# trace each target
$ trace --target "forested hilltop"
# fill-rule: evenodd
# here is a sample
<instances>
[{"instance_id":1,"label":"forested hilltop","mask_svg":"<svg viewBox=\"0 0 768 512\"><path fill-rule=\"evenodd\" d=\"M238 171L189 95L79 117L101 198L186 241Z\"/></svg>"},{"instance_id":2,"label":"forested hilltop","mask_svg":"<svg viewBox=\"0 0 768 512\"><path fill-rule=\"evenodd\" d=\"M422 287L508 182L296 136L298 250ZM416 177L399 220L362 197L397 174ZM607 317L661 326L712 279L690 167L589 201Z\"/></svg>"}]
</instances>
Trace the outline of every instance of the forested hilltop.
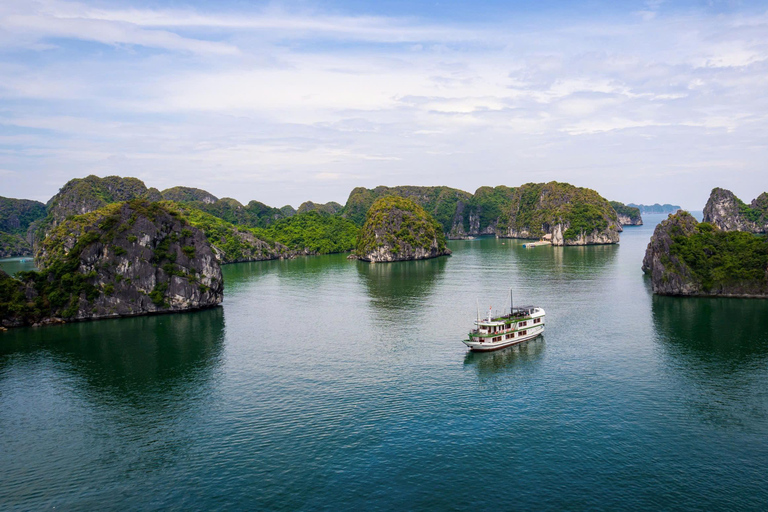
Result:
<instances>
[{"instance_id":1,"label":"forested hilltop","mask_svg":"<svg viewBox=\"0 0 768 512\"><path fill-rule=\"evenodd\" d=\"M768 297L768 239L766 235L768 224L768 194L763 193L748 206L726 189L716 188L712 192L704 211L704 222L699 223L688 212L682 211L672 215L657 226L649 244L643 262L643 271L651 277L653 291L658 294L671 295Z\"/></svg>"}]
</instances>

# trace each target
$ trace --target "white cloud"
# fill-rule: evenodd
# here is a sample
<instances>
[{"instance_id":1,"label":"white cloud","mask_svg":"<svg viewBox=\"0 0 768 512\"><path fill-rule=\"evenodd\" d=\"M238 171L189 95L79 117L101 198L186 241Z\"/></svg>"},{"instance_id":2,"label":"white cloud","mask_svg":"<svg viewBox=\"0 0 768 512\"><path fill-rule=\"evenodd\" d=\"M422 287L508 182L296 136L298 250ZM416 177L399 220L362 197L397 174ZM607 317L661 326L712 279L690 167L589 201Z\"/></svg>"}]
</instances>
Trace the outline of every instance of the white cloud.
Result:
<instances>
[{"instance_id":1,"label":"white cloud","mask_svg":"<svg viewBox=\"0 0 768 512\"><path fill-rule=\"evenodd\" d=\"M307 180L324 196L311 199L343 201L352 186L401 183L446 184L472 190L483 184L515 184L534 179L574 180L620 199L644 201L634 193L652 195L658 186L642 189L642 178L699 163L711 171L711 179L755 181L757 174L734 172L733 161L752 169L768 160L763 134L768 130L768 105L763 98L768 79L768 16L737 13L715 17L701 12L675 13L660 2L648 2L639 19L628 12L625 20L496 20L483 26L466 23L426 23L419 19L288 11L275 8L227 13L192 10L111 9L82 2L6 0L0 7L0 124L6 130L0 139L0 168L17 170L12 183L20 192L46 185L48 197L69 178L90 173L136 175L159 187L183 183L210 189L215 195L280 204L308 200ZM685 193L690 197L719 183L702 180ZM630 177L624 190L615 173ZM83 48L71 41L97 42Z\"/></svg>"}]
</instances>

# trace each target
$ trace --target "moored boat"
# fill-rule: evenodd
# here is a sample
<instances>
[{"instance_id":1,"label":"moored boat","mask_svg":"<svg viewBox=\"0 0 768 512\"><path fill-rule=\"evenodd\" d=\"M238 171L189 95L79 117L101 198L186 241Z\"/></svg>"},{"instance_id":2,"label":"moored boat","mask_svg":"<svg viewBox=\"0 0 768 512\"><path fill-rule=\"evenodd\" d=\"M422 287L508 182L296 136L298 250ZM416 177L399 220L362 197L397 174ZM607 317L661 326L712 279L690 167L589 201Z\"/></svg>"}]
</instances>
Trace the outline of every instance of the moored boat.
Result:
<instances>
[{"instance_id":1,"label":"moored boat","mask_svg":"<svg viewBox=\"0 0 768 512\"><path fill-rule=\"evenodd\" d=\"M472 351L488 351L500 349L532 339L542 334L544 330L545 320L545 312L543 308L535 306L528 306L516 307L512 306L509 314L495 317L494 318L490 309L486 318L475 321L476 328L470 331L468 339L463 341Z\"/></svg>"}]
</instances>

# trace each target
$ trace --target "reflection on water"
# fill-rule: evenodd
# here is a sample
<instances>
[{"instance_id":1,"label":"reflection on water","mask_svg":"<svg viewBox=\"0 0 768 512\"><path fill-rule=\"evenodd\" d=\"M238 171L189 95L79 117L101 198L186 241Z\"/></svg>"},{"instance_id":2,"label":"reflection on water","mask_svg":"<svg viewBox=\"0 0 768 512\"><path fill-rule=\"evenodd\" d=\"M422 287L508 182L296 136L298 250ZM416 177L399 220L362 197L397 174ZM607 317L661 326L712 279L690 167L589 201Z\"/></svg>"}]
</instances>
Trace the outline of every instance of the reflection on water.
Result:
<instances>
[{"instance_id":1,"label":"reflection on water","mask_svg":"<svg viewBox=\"0 0 768 512\"><path fill-rule=\"evenodd\" d=\"M752 299L706 298L687 298L654 296L652 304L654 323L660 337L666 344L671 354L702 363L717 363L723 371L736 371L741 367L763 362L768 354L768 301Z\"/></svg>"},{"instance_id":2,"label":"reflection on water","mask_svg":"<svg viewBox=\"0 0 768 512\"><path fill-rule=\"evenodd\" d=\"M357 271L376 309L395 311L407 310L424 306L435 285L441 278L449 261L445 256L426 260L386 263L373 263L357 262Z\"/></svg>"},{"instance_id":3,"label":"reflection on water","mask_svg":"<svg viewBox=\"0 0 768 512\"><path fill-rule=\"evenodd\" d=\"M3 469L4 497L12 503L36 503L28 508L111 509L119 495L132 491L131 482L138 477L151 480L152 476L178 466L190 457L190 444L197 430L198 418L211 406L205 407L213 390L215 368L220 364L224 334L224 317L222 307L194 313L164 315L12 330L0 335L0 398L4 399L0 414L0 465ZM153 492L153 485L143 485L140 492L146 496ZM116 490L110 482L122 481L124 488Z\"/></svg>"},{"instance_id":4,"label":"reflection on water","mask_svg":"<svg viewBox=\"0 0 768 512\"><path fill-rule=\"evenodd\" d=\"M467 352L464 361L464 365L474 367L481 379L491 377L498 374L513 372L517 369L530 366L541 359L545 348L545 341L543 335L526 342L503 349L489 352Z\"/></svg>"},{"instance_id":5,"label":"reflection on water","mask_svg":"<svg viewBox=\"0 0 768 512\"><path fill-rule=\"evenodd\" d=\"M652 304L653 319L658 338L667 357L666 364L669 377L682 380L688 387L689 405L708 421L721 425L736 425L742 428L759 427L768 419L768 387L765 378L765 369L768 362L768 301L761 300L714 298L682 298L654 296Z\"/></svg>"},{"instance_id":6,"label":"reflection on water","mask_svg":"<svg viewBox=\"0 0 768 512\"><path fill-rule=\"evenodd\" d=\"M7 376L2 368L12 364L17 367L24 362L30 365L50 364L50 368L69 373L79 378L77 382L87 385L92 390L87 395L100 400L105 394L109 400L130 400L141 397L135 406L141 406L151 393L159 391L166 393L178 385L188 391L187 383L192 380L199 382L218 363L224 335L224 316L222 307L193 313L162 315L69 324L61 326L17 329L4 333L0 347L0 381Z\"/></svg>"}]
</instances>

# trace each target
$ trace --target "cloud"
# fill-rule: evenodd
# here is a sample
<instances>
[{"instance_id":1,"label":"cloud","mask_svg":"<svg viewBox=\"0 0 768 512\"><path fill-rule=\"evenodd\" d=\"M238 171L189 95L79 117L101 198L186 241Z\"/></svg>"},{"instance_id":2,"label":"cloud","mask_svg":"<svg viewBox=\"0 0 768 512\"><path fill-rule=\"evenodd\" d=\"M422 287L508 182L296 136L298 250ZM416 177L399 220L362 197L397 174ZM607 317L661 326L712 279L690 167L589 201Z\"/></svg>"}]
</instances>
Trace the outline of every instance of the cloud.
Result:
<instances>
[{"instance_id":1,"label":"cloud","mask_svg":"<svg viewBox=\"0 0 768 512\"><path fill-rule=\"evenodd\" d=\"M628 12L624 18L507 17L471 23L460 19L438 22L406 16L385 16L279 8L195 9L123 9L85 2L5 0L0 9L0 168L14 170L13 193L46 199L70 177L92 173L135 175L158 187L184 183L210 189L217 195L277 204L345 199L352 186L402 183L445 184L472 190L483 184L516 184L533 179L572 180L618 199L656 202L659 185L638 186L644 176L657 181L665 169L707 168L712 179L741 180L744 187L756 180L754 172L735 173L733 161L755 169L768 160L764 137L768 124L768 106L763 95L768 83L768 17L765 13L681 11L660 2L648 2L639 14ZM690 201L717 183L703 180L679 189ZM622 188L619 174L632 184Z\"/></svg>"}]
</instances>

